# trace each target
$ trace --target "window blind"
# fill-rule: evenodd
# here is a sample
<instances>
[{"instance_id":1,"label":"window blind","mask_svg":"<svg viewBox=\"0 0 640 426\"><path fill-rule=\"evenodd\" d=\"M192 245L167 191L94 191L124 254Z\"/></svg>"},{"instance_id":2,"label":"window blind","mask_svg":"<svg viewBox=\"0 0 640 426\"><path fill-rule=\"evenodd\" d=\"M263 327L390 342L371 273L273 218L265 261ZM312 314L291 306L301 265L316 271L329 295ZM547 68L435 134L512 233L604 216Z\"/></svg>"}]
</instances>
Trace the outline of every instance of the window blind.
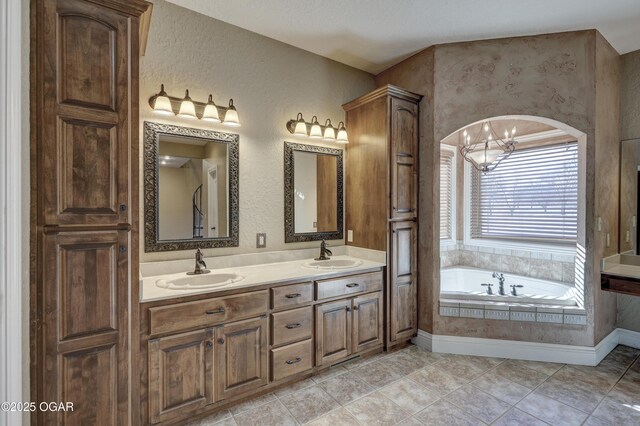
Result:
<instances>
[{"instance_id":1,"label":"window blind","mask_svg":"<svg viewBox=\"0 0 640 426\"><path fill-rule=\"evenodd\" d=\"M452 218L453 206L453 190L452 186L453 178L453 166L454 156L453 152L441 149L440 162L440 240L453 239L452 230L452 223L454 219Z\"/></svg>"},{"instance_id":2,"label":"window blind","mask_svg":"<svg viewBox=\"0 0 640 426\"><path fill-rule=\"evenodd\" d=\"M544 243L574 243L577 237L578 181L578 149L577 142L517 150L490 173L484 174L474 169L471 176L471 237L526 240L537 240Z\"/></svg>"}]
</instances>

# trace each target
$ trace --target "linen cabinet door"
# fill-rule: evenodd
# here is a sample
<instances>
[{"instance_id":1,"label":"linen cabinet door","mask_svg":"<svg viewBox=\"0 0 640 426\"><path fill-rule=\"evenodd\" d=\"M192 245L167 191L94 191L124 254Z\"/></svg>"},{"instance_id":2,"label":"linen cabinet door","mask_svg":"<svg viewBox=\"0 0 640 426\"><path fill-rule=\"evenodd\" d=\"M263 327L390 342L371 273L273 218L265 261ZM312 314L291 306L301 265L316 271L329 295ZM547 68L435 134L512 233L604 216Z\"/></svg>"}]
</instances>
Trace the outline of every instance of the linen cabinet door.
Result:
<instances>
[{"instance_id":1,"label":"linen cabinet door","mask_svg":"<svg viewBox=\"0 0 640 426\"><path fill-rule=\"evenodd\" d=\"M350 355L352 351L351 343L352 323L351 300L347 299L321 304L316 306L316 366L331 364Z\"/></svg>"},{"instance_id":2,"label":"linen cabinet door","mask_svg":"<svg viewBox=\"0 0 640 426\"><path fill-rule=\"evenodd\" d=\"M151 423L170 421L185 417L188 413L201 408L214 402L214 379L213 329L207 329L156 339L149 341L149 402Z\"/></svg>"},{"instance_id":3,"label":"linen cabinet door","mask_svg":"<svg viewBox=\"0 0 640 426\"><path fill-rule=\"evenodd\" d=\"M253 390L267 384L268 378L268 320L266 316L223 325L215 329L215 352L217 376L216 381L216 398L221 400Z\"/></svg>"},{"instance_id":4,"label":"linen cabinet door","mask_svg":"<svg viewBox=\"0 0 640 426\"><path fill-rule=\"evenodd\" d=\"M415 103L401 99L391 98L391 166L391 219L413 219L417 213L417 172L418 144L418 107Z\"/></svg>"},{"instance_id":5,"label":"linen cabinet door","mask_svg":"<svg viewBox=\"0 0 640 426\"><path fill-rule=\"evenodd\" d=\"M357 353L383 344L383 302L382 291L373 293L357 297L353 300L353 352Z\"/></svg>"},{"instance_id":6,"label":"linen cabinet door","mask_svg":"<svg viewBox=\"0 0 640 426\"><path fill-rule=\"evenodd\" d=\"M417 280L416 265L417 257L416 253L417 225L413 220L391 223L392 238L388 269L390 285L389 296L389 321L388 344L393 344L408 340L417 333Z\"/></svg>"}]
</instances>

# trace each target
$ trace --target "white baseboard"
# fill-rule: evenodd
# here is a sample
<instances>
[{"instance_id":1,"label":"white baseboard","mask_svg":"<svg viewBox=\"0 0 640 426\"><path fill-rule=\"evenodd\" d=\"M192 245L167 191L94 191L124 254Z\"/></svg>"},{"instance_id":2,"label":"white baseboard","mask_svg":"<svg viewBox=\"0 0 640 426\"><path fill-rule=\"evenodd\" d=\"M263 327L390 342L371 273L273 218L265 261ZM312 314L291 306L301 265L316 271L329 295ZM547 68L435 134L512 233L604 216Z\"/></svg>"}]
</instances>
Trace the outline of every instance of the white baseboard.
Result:
<instances>
[{"instance_id":1,"label":"white baseboard","mask_svg":"<svg viewBox=\"0 0 640 426\"><path fill-rule=\"evenodd\" d=\"M435 335L419 330L417 337L413 339L414 344L437 353L447 353L528 360L583 365L595 366L610 352L619 344L636 348L640 348L640 333L623 329L616 329L594 347L528 342L481 338Z\"/></svg>"}]
</instances>

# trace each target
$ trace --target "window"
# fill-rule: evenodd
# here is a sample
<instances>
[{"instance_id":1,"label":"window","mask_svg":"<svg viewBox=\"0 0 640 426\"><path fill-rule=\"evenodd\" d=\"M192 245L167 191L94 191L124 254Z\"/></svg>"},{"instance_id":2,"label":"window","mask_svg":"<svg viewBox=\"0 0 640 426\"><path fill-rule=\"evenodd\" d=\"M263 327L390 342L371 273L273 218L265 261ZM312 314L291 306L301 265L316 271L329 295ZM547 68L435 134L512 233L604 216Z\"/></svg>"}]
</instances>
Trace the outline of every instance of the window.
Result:
<instances>
[{"instance_id":1,"label":"window","mask_svg":"<svg viewBox=\"0 0 640 426\"><path fill-rule=\"evenodd\" d=\"M455 242L455 152L455 148L442 145L441 149L440 160L440 238L441 242Z\"/></svg>"},{"instance_id":2,"label":"window","mask_svg":"<svg viewBox=\"0 0 640 426\"><path fill-rule=\"evenodd\" d=\"M472 239L497 239L536 242L544 244L574 244L577 238L578 202L578 150L577 141L560 145L553 145L517 150L494 170L484 175L475 169L471 171L470 198L471 211L469 232Z\"/></svg>"}]
</instances>

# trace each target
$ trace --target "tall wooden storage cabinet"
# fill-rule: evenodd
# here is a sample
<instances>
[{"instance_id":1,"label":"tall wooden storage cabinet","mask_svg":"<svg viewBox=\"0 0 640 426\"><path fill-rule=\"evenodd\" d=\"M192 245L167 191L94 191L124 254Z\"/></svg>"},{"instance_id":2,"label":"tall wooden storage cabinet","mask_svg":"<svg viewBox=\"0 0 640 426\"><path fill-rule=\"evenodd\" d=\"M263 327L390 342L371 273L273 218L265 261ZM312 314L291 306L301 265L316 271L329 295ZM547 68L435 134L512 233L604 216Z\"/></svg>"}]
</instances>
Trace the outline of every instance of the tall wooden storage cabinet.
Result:
<instances>
[{"instance_id":1,"label":"tall wooden storage cabinet","mask_svg":"<svg viewBox=\"0 0 640 426\"><path fill-rule=\"evenodd\" d=\"M417 225L418 171L418 106L421 96L391 85L387 85L344 105L349 135L349 144L347 148L346 201L346 229L353 232L353 238L349 245L387 252L387 279L385 291L387 317L385 335L388 348L405 342L417 334Z\"/></svg>"},{"instance_id":2,"label":"tall wooden storage cabinet","mask_svg":"<svg viewBox=\"0 0 640 426\"><path fill-rule=\"evenodd\" d=\"M39 402L73 402L73 411L60 412L39 410L31 414L33 424L131 425L132 411L131 399L136 387L135 358L132 363L131 348L138 348L131 325L137 322L138 280L138 70L141 19L150 6L141 0L31 0L31 114L32 118L31 175L31 400Z\"/></svg>"}]
</instances>

